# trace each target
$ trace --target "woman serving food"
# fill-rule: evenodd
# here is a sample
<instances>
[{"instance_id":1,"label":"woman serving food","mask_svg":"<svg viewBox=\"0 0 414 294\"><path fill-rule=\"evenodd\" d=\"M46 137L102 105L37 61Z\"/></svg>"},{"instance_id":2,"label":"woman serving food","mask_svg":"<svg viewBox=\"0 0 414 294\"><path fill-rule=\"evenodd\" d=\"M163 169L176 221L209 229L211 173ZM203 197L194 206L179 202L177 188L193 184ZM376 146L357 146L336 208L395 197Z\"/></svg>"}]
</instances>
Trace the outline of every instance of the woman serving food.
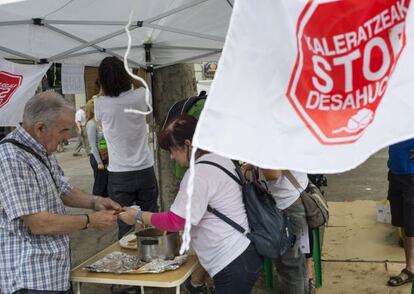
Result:
<instances>
[{"instance_id":1,"label":"woman serving food","mask_svg":"<svg viewBox=\"0 0 414 294\"><path fill-rule=\"evenodd\" d=\"M237 176L233 162L229 159L199 149L195 155L196 160L191 215L191 233L194 249L201 264L207 271L214 281L217 294L230 293L250 293L252 288L260 273L262 266L262 259L257 253L253 245L248 238L220 219L206 210L209 204L248 230L247 216L242 198L241 187L232 179L221 170L211 165L196 163L202 161L210 161L218 164L233 172ZM186 205L188 197L186 190L189 179L189 171L187 171L181 183L180 188L173 204L167 212L156 213L146 212L136 208L126 208L126 212L120 213L119 218L123 221L131 225L137 222L143 224L150 224L159 229L167 231L178 231L184 229ZM171 158L183 166L188 166L192 147L191 143L197 122L196 118L183 114L170 122L161 132L159 136L159 143L160 147L170 152Z\"/></svg>"}]
</instances>

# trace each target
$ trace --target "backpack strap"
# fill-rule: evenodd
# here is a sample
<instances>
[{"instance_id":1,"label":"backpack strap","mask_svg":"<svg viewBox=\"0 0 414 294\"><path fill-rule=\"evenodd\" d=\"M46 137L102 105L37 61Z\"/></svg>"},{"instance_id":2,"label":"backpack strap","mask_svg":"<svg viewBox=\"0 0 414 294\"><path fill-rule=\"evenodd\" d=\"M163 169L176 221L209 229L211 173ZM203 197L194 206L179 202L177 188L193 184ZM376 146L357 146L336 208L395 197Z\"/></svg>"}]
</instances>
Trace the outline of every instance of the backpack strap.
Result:
<instances>
[{"instance_id":1,"label":"backpack strap","mask_svg":"<svg viewBox=\"0 0 414 294\"><path fill-rule=\"evenodd\" d=\"M200 161L196 163L199 164L206 164L214 166L220 169L224 172L236 182L240 185L242 185L243 184L240 178L237 177L228 170L222 166L214 162L210 161Z\"/></svg>"},{"instance_id":2,"label":"backpack strap","mask_svg":"<svg viewBox=\"0 0 414 294\"><path fill-rule=\"evenodd\" d=\"M301 188L303 191L303 188L299 183L297 180L289 170L283 170L282 173L290 182L300 193Z\"/></svg>"},{"instance_id":3,"label":"backpack strap","mask_svg":"<svg viewBox=\"0 0 414 294\"><path fill-rule=\"evenodd\" d=\"M240 225L217 210L209 205L207 207L207 212L208 210L211 214L212 213L225 222L244 235L248 236L247 235L250 233Z\"/></svg>"},{"instance_id":4,"label":"backpack strap","mask_svg":"<svg viewBox=\"0 0 414 294\"><path fill-rule=\"evenodd\" d=\"M11 139L7 138L9 139L4 139L0 141L0 144L9 143L10 143L27 152L34 156L37 160L41 162L48 170L53 181L56 187L57 187L57 184L54 177L53 178L53 174L49 167L41 156L30 147L26 145L25 145L18 141L14 139Z\"/></svg>"},{"instance_id":5,"label":"backpack strap","mask_svg":"<svg viewBox=\"0 0 414 294\"><path fill-rule=\"evenodd\" d=\"M207 207L207 212L208 210L211 214L212 213L225 222L244 235L249 236L249 232L240 225L235 222L214 208L209 205ZM208 161L200 161L195 164L206 164L214 166L220 169L224 172L230 177L237 183L242 186L242 181L231 173L231 172L222 166L214 162Z\"/></svg>"}]
</instances>

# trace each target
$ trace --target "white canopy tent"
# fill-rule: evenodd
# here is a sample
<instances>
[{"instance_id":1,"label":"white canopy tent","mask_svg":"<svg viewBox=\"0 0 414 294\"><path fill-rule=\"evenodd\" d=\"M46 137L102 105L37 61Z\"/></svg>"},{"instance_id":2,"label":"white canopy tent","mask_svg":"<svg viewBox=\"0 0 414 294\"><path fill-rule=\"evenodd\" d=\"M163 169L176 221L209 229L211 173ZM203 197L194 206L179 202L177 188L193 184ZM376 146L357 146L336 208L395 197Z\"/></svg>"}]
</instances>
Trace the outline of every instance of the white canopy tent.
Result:
<instances>
[{"instance_id":1,"label":"white canopy tent","mask_svg":"<svg viewBox=\"0 0 414 294\"><path fill-rule=\"evenodd\" d=\"M132 21L130 27L132 38L132 46L129 58L130 66L137 66L145 68L153 67L155 69L178 63L194 63L202 61L216 61L221 52L226 34L234 0L122 0L118 1L108 0L28 0L0 5L0 57L31 60L37 63L54 62L97 66L104 57L110 55L122 57L126 51L127 39L124 27L128 24L129 14L133 11Z\"/></svg>"}]
</instances>

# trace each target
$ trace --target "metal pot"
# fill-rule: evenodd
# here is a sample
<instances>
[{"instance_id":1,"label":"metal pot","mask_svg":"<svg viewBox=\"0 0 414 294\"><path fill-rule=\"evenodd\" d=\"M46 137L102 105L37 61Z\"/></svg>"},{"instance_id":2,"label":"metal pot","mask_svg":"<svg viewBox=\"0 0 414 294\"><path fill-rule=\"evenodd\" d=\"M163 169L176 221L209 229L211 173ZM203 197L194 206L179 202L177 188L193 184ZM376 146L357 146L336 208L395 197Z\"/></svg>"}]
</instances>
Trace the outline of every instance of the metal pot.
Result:
<instances>
[{"instance_id":1,"label":"metal pot","mask_svg":"<svg viewBox=\"0 0 414 294\"><path fill-rule=\"evenodd\" d=\"M135 233L137 240L138 255L142 261L149 262L156 258L165 259L173 259L178 253L178 233L173 232L169 232L166 234L162 231L153 228L149 228Z\"/></svg>"}]
</instances>

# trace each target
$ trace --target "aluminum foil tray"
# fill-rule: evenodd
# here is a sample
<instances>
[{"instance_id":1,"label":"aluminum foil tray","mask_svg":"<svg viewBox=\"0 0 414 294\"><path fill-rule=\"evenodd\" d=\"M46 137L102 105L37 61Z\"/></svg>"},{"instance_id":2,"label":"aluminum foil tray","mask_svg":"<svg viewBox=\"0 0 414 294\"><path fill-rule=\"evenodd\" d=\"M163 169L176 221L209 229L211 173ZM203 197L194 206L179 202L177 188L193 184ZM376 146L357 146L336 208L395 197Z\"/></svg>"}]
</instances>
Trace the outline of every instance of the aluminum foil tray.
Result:
<instances>
[{"instance_id":1,"label":"aluminum foil tray","mask_svg":"<svg viewBox=\"0 0 414 294\"><path fill-rule=\"evenodd\" d=\"M94 263L83 268L85 270L93 272L123 274L150 273L160 273L165 271L174 270L180 267L187 260L187 256L185 255L175 257L173 260L168 260L156 259L148 263L141 261L138 256L134 256L120 252L116 251L111 253L99 260Z\"/></svg>"}]
</instances>

